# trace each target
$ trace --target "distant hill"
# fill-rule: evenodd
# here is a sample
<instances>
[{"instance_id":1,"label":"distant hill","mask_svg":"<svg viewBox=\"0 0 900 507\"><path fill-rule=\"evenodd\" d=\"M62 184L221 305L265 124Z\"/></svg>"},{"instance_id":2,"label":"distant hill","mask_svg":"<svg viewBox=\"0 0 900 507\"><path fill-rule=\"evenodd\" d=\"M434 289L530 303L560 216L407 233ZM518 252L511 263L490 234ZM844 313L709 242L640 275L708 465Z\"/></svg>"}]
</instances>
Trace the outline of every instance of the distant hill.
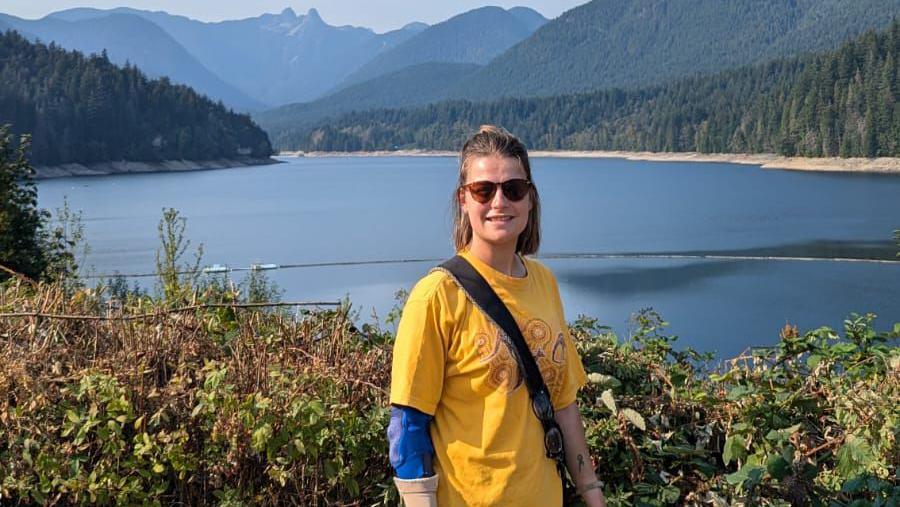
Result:
<instances>
[{"instance_id":1,"label":"distant hill","mask_svg":"<svg viewBox=\"0 0 900 507\"><path fill-rule=\"evenodd\" d=\"M900 156L900 91L897 58L900 53L900 21L879 33L871 31L833 51L744 67L709 76L683 79L662 85L628 91L619 89L544 98L505 99L491 102L451 101L405 110L390 109L348 114L293 139L280 139L286 149L344 151L403 148L458 149L466 136L483 123L500 123L522 138L531 149L734 152L775 152L786 155L859 157Z\"/></svg>"},{"instance_id":2,"label":"distant hill","mask_svg":"<svg viewBox=\"0 0 900 507\"><path fill-rule=\"evenodd\" d=\"M452 89L447 97L479 100L512 96L545 96L614 87L632 87L661 83L675 78L713 72L805 52L831 49L869 29L885 28L900 12L900 0L660 0L594 0L562 14Z\"/></svg>"},{"instance_id":3,"label":"distant hill","mask_svg":"<svg viewBox=\"0 0 900 507\"><path fill-rule=\"evenodd\" d=\"M274 145L288 144L289 140L296 137L327 118L350 112L389 107L416 106L440 100L447 88L479 69L480 65L460 63L423 63L406 67L390 74L380 76L368 81L351 86L313 102L293 104L254 114L253 118L263 129L274 134L272 140Z\"/></svg>"},{"instance_id":4,"label":"distant hill","mask_svg":"<svg viewBox=\"0 0 900 507\"><path fill-rule=\"evenodd\" d=\"M366 81L376 77L394 72L408 66L422 63L435 62L466 63L483 65L515 44L525 39L547 21L541 14L529 8L519 7L508 11L498 7L483 7L460 14L426 29L402 43L381 53L345 79L338 87L341 88Z\"/></svg>"},{"instance_id":5,"label":"distant hill","mask_svg":"<svg viewBox=\"0 0 900 507\"><path fill-rule=\"evenodd\" d=\"M140 17L123 13L116 13L97 17L74 18L70 20L49 17L38 20L27 20L0 14L0 21L33 41L54 42L63 48L76 50L85 54L98 54L105 50L111 62L124 65L127 61L137 66L150 77L166 76L176 83L189 85L215 100L221 100L237 110L257 110L264 107L262 103L251 98L227 83L210 71L160 27Z\"/></svg>"},{"instance_id":6,"label":"distant hill","mask_svg":"<svg viewBox=\"0 0 900 507\"><path fill-rule=\"evenodd\" d=\"M235 114L184 85L172 85L168 79L150 80L134 66L117 67L103 54L90 57L52 45L33 44L12 30L0 35L0 123L12 123L14 132L33 134L31 161L34 165L87 164L114 161L212 160L227 159L267 158L273 152L266 134L245 115Z\"/></svg>"},{"instance_id":7,"label":"distant hill","mask_svg":"<svg viewBox=\"0 0 900 507\"><path fill-rule=\"evenodd\" d=\"M520 6L521 7L514 7L507 10L510 14L514 16L531 32L533 32L548 22L548 19L534 9Z\"/></svg>"},{"instance_id":8,"label":"distant hill","mask_svg":"<svg viewBox=\"0 0 900 507\"><path fill-rule=\"evenodd\" d=\"M314 8L302 16L288 8L278 14L268 14L246 19L208 23L166 13L124 8L110 10L78 9L58 12L50 16L60 18L108 17L111 13L125 13L141 17L159 26L215 74L258 101L273 106L316 99L378 54L419 33L426 25L415 23L394 31L378 34L367 28L327 25Z\"/></svg>"}]
</instances>

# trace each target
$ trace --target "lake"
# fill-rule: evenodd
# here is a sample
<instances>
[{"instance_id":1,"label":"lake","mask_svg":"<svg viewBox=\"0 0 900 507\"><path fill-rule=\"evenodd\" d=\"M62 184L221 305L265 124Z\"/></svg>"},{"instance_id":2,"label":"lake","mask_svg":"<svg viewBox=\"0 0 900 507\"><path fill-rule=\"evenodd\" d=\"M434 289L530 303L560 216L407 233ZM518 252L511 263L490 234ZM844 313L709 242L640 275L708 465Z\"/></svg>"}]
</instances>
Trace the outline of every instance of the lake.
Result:
<instances>
[{"instance_id":1,"label":"lake","mask_svg":"<svg viewBox=\"0 0 900 507\"><path fill-rule=\"evenodd\" d=\"M850 312L874 312L879 329L886 329L900 319L900 263L838 260L857 257L892 259L896 249L889 237L900 225L900 176L794 172L731 164L583 159L535 158L531 164L542 201L542 246L538 255L558 276L568 320L586 313L626 335L632 313L651 306L672 324L668 330L680 336L678 344L731 356L752 345L772 345L786 322L805 329L826 325L838 327ZM348 295L366 321L374 311L382 318L394 304L393 293L408 288L441 259L451 255L449 203L457 172L455 157L291 158L278 165L208 171L69 178L39 181L39 206L53 210L67 198L72 209L82 210L91 252L85 262L98 274L153 272L158 241L157 226L163 207L176 207L187 220L187 233L193 245L204 244L204 263L244 268L255 262L295 265L318 263L349 263L340 265L282 268L267 273L284 291L284 300L337 300ZM153 278L134 279L152 288Z\"/></svg>"}]
</instances>

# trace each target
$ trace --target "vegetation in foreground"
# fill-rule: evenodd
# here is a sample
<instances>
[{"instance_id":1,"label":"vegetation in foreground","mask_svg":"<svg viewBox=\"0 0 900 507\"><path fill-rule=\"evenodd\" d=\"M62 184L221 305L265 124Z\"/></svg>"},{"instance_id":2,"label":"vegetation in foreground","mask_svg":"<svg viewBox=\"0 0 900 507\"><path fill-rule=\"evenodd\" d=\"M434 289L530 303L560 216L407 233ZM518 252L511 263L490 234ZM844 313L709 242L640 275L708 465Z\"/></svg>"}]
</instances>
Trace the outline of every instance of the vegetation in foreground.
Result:
<instances>
[{"instance_id":1,"label":"vegetation in foreground","mask_svg":"<svg viewBox=\"0 0 900 507\"><path fill-rule=\"evenodd\" d=\"M0 502L24 505L102 504L337 505L395 504L385 438L392 333L376 323L355 328L349 304L331 310L287 310L246 305L248 297L225 280L200 282L175 272L161 273L157 298L125 289L73 289L58 282L37 282L15 275L0 287L0 408ZM610 505L897 505L900 500L898 473L900 422L900 323L884 333L874 330L874 315L850 316L841 334L825 327L801 333L787 325L776 347L754 350L715 369L708 367L709 356L675 348L660 317L648 309L635 316L636 332L623 340L591 318L582 317L570 326L591 381L579 395L589 441ZM185 252L178 242L163 248L161 266L180 267L165 252ZM181 235L177 214L170 214L161 227Z\"/></svg>"}]
</instances>

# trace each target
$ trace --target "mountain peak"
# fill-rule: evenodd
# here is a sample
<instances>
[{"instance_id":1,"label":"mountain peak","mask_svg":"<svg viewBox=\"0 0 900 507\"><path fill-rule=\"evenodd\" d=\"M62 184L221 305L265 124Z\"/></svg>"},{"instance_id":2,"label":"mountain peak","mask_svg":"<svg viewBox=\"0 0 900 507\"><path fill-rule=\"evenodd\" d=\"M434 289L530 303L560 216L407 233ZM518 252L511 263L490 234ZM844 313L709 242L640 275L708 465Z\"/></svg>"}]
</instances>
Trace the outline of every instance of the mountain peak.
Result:
<instances>
[{"instance_id":1,"label":"mountain peak","mask_svg":"<svg viewBox=\"0 0 900 507\"><path fill-rule=\"evenodd\" d=\"M416 21L408 23L401 28L401 30L421 31L429 27L429 25L425 23Z\"/></svg>"},{"instance_id":2,"label":"mountain peak","mask_svg":"<svg viewBox=\"0 0 900 507\"><path fill-rule=\"evenodd\" d=\"M306 15L307 20L310 21L320 23L324 23L318 11L314 8L310 8Z\"/></svg>"},{"instance_id":3,"label":"mountain peak","mask_svg":"<svg viewBox=\"0 0 900 507\"><path fill-rule=\"evenodd\" d=\"M285 7L287 8L283 9L279 15L280 18L287 19L296 19L296 14L294 10L290 7Z\"/></svg>"},{"instance_id":4,"label":"mountain peak","mask_svg":"<svg viewBox=\"0 0 900 507\"><path fill-rule=\"evenodd\" d=\"M508 12L522 23L529 27L532 31L536 30L548 22L548 20L539 12L528 7L519 6L508 9Z\"/></svg>"}]
</instances>

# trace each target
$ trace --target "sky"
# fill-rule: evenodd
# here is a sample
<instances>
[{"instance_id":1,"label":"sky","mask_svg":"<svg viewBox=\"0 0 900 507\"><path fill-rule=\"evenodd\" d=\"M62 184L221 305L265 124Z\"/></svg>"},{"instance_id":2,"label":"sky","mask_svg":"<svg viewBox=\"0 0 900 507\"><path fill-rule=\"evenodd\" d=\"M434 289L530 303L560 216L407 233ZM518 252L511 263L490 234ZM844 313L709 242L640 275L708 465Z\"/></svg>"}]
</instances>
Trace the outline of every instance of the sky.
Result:
<instances>
[{"instance_id":1,"label":"sky","mask_svg":"<svg viewBox=\"0 0 900 507\"><path fill-rule=\"evenodd\" d=\"M28 19L36 19L52 12L75 7L92 7L105 9L123 6L147 10L160 10L205 21L216 21L254 17L266 12L277 13L290 6L299 14L305 14L309 8L316 8L325 22L331 25L353 25L371 28L379 33L398 28L410 22L417 21L434 24L460 13L487 5L496 5L506 8L522 5L533 8L548 18L554 18L569 9L589 0L520 0L516 1L468 0L441 1L403 0L370 1L362 0L256 0L251 2L235 0L3 0L0 4L0 12Z\"/></svg>"}]
</instances>

